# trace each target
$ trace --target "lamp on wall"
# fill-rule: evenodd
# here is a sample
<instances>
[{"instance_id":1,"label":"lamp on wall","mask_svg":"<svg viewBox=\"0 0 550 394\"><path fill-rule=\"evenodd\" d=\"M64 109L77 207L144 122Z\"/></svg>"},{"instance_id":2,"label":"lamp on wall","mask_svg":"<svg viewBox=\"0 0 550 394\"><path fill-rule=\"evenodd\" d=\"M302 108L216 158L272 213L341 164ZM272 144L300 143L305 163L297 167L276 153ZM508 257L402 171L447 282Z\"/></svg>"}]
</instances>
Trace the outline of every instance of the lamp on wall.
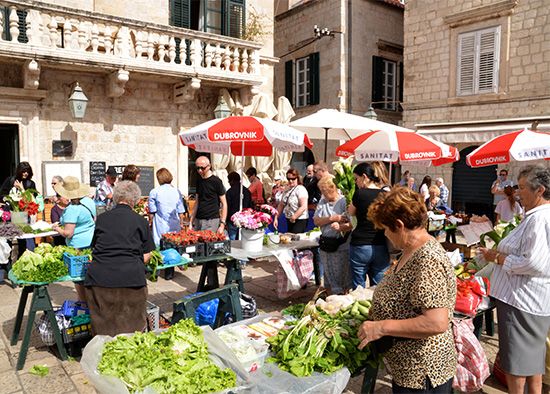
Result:
<instances>
[{"instance_id":1,"label":"lamp on wall","mask_svg":"<svg viewBox=\"0 0 550 394\"><path fill-rule=\"evenodd\" d=\"M214 110L214 115L216 119L220 119L228 117L231 115L231 110L227 104L222 94L219 99L218 103L215 109Z\"/></svg>"},{"instance_id":2,"label":"lamp on wall","mask_svg":"<svg viewBox=\"0 0 550 394\"><path fill-rule=\"evenodd\" d=\"M82 89L77 82L68 100L71 113L73 118L80 119L84 117L88 100Z\"/></svg>"},{"instance_id":3,"label":"lamp on wall","mask_svg":"<svg viewBox=\"0 0 550 394\"><path fill-rule=\"evenodd\" d=\"M368 109L364 114L363 116L369 119L376 120L377 120L377 115L374 109L371 104Z\"/></svg>"}]
</instances>

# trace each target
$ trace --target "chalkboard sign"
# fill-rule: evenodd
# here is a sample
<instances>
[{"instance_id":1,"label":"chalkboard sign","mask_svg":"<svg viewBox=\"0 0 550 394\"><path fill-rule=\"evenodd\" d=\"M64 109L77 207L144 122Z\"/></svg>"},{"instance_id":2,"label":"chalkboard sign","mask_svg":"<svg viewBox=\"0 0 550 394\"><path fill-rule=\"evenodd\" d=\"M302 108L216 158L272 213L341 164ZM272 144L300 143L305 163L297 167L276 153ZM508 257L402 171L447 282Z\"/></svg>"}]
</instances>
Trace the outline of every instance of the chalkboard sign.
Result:
<instances>
[{"instance_id":1,"label":"chalkboard sign","mask_svg":"<svg viewBox=\"0 0 550 394\"><path fill-rule=\"evenodd\" d=\"M125 165L110 165L109 167L114 169L117 175L117 177L121 178L125 167L127 166Z\"/></svg>"},{"instance_id":2,"label":"chalkboard sign","mask_svg":"<svg viewBox=\"0 0 550 394\"><path fill-rule=\"evenodd\" d=\"M105 178L106 166L106 162L100 161L92 161L90 162L89 163L89 170L90 186L94 187Z\"/></svg>"},{"instance_id":3,"label":"chalkboard sign","mask_svg":"<svg viewBox=\"0 0 550 394\"><path fill-rule=\"evenodd\" d=\"M52 155L55 157L72 156L73 152L73 144L71 140L53 140L52 143Z\"/></svg>"},{"instance_id":4,"label":"chalkboard sign","mask_svg":"<svg viewBox=\"0 0 550 394\"><path fill-rule=\"evenodd\" d=\"M148 196L150 191L153 189L155 184L154 179L155 181L154 167L150 166L138 166L140 170L140 177L137 183L141 190L143 196Z\"/></svg>"}]
</instances>

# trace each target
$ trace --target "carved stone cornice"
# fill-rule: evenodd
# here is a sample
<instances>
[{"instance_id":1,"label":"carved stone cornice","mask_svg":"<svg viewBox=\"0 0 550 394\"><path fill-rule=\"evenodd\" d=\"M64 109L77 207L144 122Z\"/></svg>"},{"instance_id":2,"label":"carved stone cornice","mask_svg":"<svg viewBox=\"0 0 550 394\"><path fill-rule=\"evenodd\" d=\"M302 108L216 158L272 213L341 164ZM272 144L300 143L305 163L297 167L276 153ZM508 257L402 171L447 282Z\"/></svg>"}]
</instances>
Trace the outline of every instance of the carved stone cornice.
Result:
<instances>
[{"instance_id":1,"label":"carved stone cornice","mask_svg":"<svg viewBox=\"0 0 550 394\"><path fill-rule=\"evenodd\" d=\"M179 104L183 104L189 102L193 100L196 92L200 89L201 85L201 80L198 78L191 78L191 79L178 83L174 84L173 87L174 103Z\"/></svg>"},{"instance_id":2,"label":"carved stone cornice","mask_svg":"<svg viewBox=\"0 0 550 394\"><path fill-rule=\"evenodd\" d=\"M107 79L106 92L107 97L120 97L124 94L125 90L125 86L129 79L129 72L123 69L121 69L116 71L109 74Z\"/></svg>"},{"instance_id":3,"label":"carved stone cornice","mask_svg":"<svg viewBox=\"0 0 550 394\"><path fill-rule=\"evenodd\" d=\"M448 15L443 18L445 23L453 27L472 23L512 14L514 9L518 3L518 0L503 0L495 3Z\"/></svg>"},{"instance_id":4,"label":"carved stone cornice","mask_svg":"<svg viewBox=\"0 0 550 394\"><path fill-rule=\"evenodd\" d=\"M38 89L39 85L40 71L40 65L34 59L30 59L25 62L23 66L23 73L24 89Z\"/></svg>"}]
</instances>

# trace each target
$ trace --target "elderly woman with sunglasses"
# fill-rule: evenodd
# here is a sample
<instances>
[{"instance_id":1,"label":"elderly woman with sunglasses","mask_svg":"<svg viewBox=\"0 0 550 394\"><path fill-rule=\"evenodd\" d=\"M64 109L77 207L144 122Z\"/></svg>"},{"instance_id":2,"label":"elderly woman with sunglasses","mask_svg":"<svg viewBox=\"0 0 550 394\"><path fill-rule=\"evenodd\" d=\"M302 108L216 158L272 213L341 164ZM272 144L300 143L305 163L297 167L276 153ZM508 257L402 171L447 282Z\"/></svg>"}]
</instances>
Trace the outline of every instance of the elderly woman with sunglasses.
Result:
<instances>
[{"instance_id":1,"label":"elderly woman with sunglasses","mask_svg":"<svg viewBox=\"0 0 550 394\"><path fill-rule=\"evenodd\" d=\"M286 176L288 183L287 189L283 194L277 209L278 212L274 221L274 227L278 228L278 218L283 212L288 222L288 232L293 233L302 233L306 231L308 220L308 193L306 189L301 183L298 171L293 168L291 168L287 171Z\"/></svg>"},{"instance_id":2,"label":"elderly woman with sunglasses","mask_svg":"<svg viewBox=\"0 0 550 394\"><path fill-rule=\"evenodd\" d=\"M525 217L516 229L511 231L498 245L497 249L479 248L486 261L493 261L495 265L491 278L491 294L496 300L499 336L499 350L501 366L505 373L509 392L514 393L523 393L526 384L530 393L540 393L542 389L542 376L545 372L545 344L550 325L550 168L543 165L521 168L518 178L520 200L525 210Z\"/></svg>"}]
</instances>

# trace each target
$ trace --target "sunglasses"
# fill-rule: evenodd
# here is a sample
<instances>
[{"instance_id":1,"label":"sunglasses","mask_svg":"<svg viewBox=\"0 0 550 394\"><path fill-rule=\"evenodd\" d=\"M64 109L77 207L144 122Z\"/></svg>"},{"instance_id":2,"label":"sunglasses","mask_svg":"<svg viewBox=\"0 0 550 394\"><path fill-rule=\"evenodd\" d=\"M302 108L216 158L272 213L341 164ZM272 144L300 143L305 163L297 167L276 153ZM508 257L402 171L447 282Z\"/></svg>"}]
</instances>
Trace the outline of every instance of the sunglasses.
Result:
<instances>
[{"instance_id":1,"label":"sunglasses","mask_svg":"<svg viewBox=\"0 0 550 394\"><path fill-rule=\"evenodd\" d=\"M205 170L210 166L208 165L204 166L199 166L195 167L197 168L197 171L203 171Z\"/></svg>"},{"instance_id":2,"label":"sunglasses","mask_svg":"<svg viewBox=\"0 0 550 394\"><path fill-rule=\"evenodd\" d=\"M291 177L287 177L288 182L289 181L292 181L298 179L296 177L292 178Z\"/></svg>"},{"instance_id":3,"label":"sunglasses","mask_svg":"<svg viewBox=\"0 0 550 394\"><path fill-rule=\"evenodd\" d=\"M57 182L55 183L52 182L51 185L54 186L58 184Z\"/></svg>"}]
</instances>

